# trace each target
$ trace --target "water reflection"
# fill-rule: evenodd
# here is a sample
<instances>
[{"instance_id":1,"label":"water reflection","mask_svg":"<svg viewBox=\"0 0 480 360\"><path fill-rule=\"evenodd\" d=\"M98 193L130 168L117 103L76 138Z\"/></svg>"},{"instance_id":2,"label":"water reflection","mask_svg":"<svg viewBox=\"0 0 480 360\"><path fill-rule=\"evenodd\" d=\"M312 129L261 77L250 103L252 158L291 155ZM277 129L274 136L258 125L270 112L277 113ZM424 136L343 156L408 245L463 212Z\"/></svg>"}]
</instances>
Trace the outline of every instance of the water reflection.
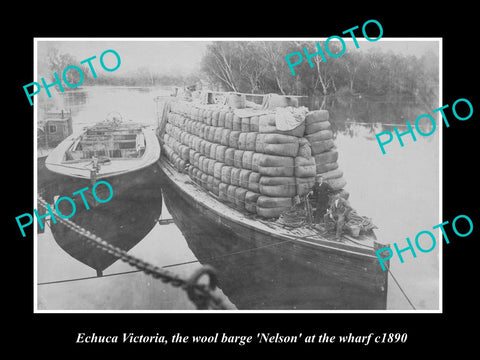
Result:
<instances>
[{"instance_id":1,"label":"water reflection","mask_svg":"<svg viewBox=\"0 0 480 360\"><path fill-rule=\"evenodd\" d=\"M162 207L162 199L158 175L156 172L144 173L141 175L150 177L139 185L130 187L122 192L117 192L109 202L87 210L79 203L75 214L71 219L77 224L105 240L109 243L122 249L128 251L141 241L152 229L161 213ZM118 260L116 257L92 245L80 234L71 230L62 224L51 224L51 230L55 240L62 249L74 258L95 270L98 275ZM71 210L60 210L65 214L69 214Z\"/></svg>"}]
</instances>

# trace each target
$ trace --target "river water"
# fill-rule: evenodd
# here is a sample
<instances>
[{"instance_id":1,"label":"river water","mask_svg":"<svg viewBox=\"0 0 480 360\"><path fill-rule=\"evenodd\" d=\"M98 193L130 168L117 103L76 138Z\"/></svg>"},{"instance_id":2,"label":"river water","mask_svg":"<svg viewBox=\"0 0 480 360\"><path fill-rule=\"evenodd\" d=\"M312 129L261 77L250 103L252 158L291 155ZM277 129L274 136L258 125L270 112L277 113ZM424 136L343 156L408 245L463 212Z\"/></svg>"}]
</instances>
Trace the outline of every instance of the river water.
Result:
<instances>
[{"instance_id":1,"label":"river water","mask_svg":"<svg viewBox=\"0 0 480 360\"><path fill-rule=\"evenodd\" d=\"M330 120L338 130L335 141L340 154L339 163L348 183L346 189L350 194L350 203L361 214L370 217L378 227L376 233L379 240L392 243L406 244L405 238L414 239L418 232L430 229L439 222L439 133L413 141L406 139L404 148L392 145L383 156L373 135L383 128L350 123L357 121L365 122L365 118L356 119L354 113L347 116L339 109L332 109L336 117ZM105 263L104 276L97 278L95 270L78 260L75 254L58 238L62 234L47 227L45 232L37 235L37 305L39 310L192 310L196 307L189 300L184 291L138 272L132 272L133 268L120 261ZM216 250L199 244L208 245L216 241L224 241L220 232L187 231L173 223L159 225L155 220L172 218L163 198L163 205L159 206L159 197L141 191L128 203L116 204L116 211L108 212L108 224L97 230L104 233L116 228L138 236L126 247L131 254L186 278L200 266L199 261L205 255L201 252ZM219 265L230 281L217 291L226 303L243 310L256 309L284 310L293 309L322 310L323 301L316 302L314 298L322 295L322 290L313 287L304 273L286 275L277 271L279 267L266 269L266 255L257 254L243 258L233 255ZM96 86L53 95L52 99L41 99L40 106L58 107L72 110L74 131L104 119L112 111L118 112L124 118L152 125L156 123L154 97L161 96L167 98L170 91L166 89L122 88ZM405 252L403 265L395 256L391 261L391 271L395 279L390 274L386 310L413 310L407 299L411 301L417 310L440 310L441 274L439 261L441 253L438 246L429 253L417 253L417 259ZM306 280L299 286L293 275ZM439 244L439 232L433 231ZM389 107L379 107L385 112ZM381 118L381 114L375 114L375 118Z\"/></svg>"}]
</instances>

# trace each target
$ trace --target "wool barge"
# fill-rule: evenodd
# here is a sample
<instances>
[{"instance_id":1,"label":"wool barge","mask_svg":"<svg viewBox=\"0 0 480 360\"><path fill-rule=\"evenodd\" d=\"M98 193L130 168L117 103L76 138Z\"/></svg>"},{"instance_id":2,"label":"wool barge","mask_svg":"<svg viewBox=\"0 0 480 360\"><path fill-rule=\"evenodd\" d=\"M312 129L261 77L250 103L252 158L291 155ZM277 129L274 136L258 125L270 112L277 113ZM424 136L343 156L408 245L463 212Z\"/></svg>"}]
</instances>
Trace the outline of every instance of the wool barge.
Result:
<instances>
[{"instance_id":1,"label":"wool barge","mask_svg":"<svg viewBox=\"0 0 480 360\"><path fill-rule=\"evenodd\" d=\"M309 175L299 175L306 173L305 168L300 169L298 177L292 177L288 168L274 163L273 169L262 161L262 156L273 148L277 151L291 151L295 155L300 148L288 145L289 138L281 138L284 143L277 147L266 147L257 141L254 149L259 150L256 163L245 161L229 162L226 152L233 147L233 158L239 158L234 151L250 151L247 145L238 140L242 132L263 134L272 133L291 136L293 131L277 130L269 112L258 108L260 116L249 123L230 108L201 104L180 100L174 100L166 105L159 121L158 134L162 149L162 155L159 161L164 189L169 189L169 196L180 198L209 222L226 229L255 248L267 248L278 258L287 258L323 276L335 279L340 285L361 288L367 300L360 305L362 309L386 309L388 271L382 271L374 251L386 245L378 243L372 230L355 238L346 234L338 241L330 234L322 234L315 228L309 225L290 227L276 220L280 214L293 204L288 198L302 194L313 185ZM319 140L310 135L308 146L317 147L315 159L321 159L333 152L329 139ZM252 181L247 181L243 187L241 180L234 179L233 172L250 171L250 180L253 172L261 174L255 189L248 189ZM319 161L314 167L314 173L328 173L326 178L333 173L338 174L332 166L333 161L323 163ZM229 142L224 137L215 135L217 128L227 129ZM337 175L331 182L339 190L345 185ZM327 123L314 125L323 137L326 133ZM293 129L298 139L304 138L305 128ZM283 181L280 187L272 187L276 181ZM228 170L230 177L224 177L223 168ZM285 192L273 197L278 189ZM291 164L297 164L297 155ZM237 138L232 141L232 132ZM300 167L295 166L295 175ZM301 158L299 164L305 164Z\"/></svg>"}]
</instances>

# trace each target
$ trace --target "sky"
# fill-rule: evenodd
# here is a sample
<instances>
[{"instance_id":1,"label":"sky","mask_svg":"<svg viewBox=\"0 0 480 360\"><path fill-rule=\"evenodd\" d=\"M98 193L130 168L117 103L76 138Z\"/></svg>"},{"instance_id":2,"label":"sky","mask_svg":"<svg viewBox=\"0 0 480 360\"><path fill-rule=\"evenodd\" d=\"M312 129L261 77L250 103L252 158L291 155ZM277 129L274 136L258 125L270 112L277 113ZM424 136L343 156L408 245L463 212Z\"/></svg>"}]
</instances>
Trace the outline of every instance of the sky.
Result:
<instances>
[{"instance_id":1,"label":"sky","mask_svg":"<svg viewBox=\"0 0 480 360\"><path fill-rule=\"evenodd\" d=\"M115 38L107 39L85 38L72 38L48 39L38 38L38 61L41 62L44 57L47 47L53 45L58 47L61 53L69 53L80 61L96 55L98 59L103 52L110 49L115 50L121 58L121 66L114 72L119 75L135 71L140 67L148 67L151 71L160 73L187 74L194 72L200 68L200 62L207 45L211 42L212 38L182 40L181 38L172 39L166 38L125 39L120 40ZM438 54L439 42L435 39L419 39L415 41L404 39L383 38L375 42L369 42L364 39L359 38L359 49L356 50L350 37L345 37L347 51L373 51L380 50L385 52L390 50L397 53L420 56L430 50ZM308 38L313 41L326 39L324 38ZM107 63L107 56L114 56L108 53L104 59ZM243 40L255 40L246 38ZM292 37L286 40L293 40Z\"/></svg>"}]
</instances>

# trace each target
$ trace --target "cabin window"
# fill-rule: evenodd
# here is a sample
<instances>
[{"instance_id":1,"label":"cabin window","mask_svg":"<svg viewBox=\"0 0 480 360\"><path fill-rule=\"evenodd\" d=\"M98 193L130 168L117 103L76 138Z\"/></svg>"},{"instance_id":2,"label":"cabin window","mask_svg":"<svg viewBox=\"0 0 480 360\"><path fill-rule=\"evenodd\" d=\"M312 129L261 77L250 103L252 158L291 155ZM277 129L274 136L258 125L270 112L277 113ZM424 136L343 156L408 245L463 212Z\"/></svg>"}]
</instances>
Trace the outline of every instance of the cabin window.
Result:
<instances>
[{"instance_id":1,"label":"cabin window","mask_svg":"<svg viewBox=\"0 0 480 360\"><path fill-rule=\"evenodd\" d=\"M58 130L57 129L56 125L49 125L49 133L54 133Z\"/></svg>"}]
</instances>

